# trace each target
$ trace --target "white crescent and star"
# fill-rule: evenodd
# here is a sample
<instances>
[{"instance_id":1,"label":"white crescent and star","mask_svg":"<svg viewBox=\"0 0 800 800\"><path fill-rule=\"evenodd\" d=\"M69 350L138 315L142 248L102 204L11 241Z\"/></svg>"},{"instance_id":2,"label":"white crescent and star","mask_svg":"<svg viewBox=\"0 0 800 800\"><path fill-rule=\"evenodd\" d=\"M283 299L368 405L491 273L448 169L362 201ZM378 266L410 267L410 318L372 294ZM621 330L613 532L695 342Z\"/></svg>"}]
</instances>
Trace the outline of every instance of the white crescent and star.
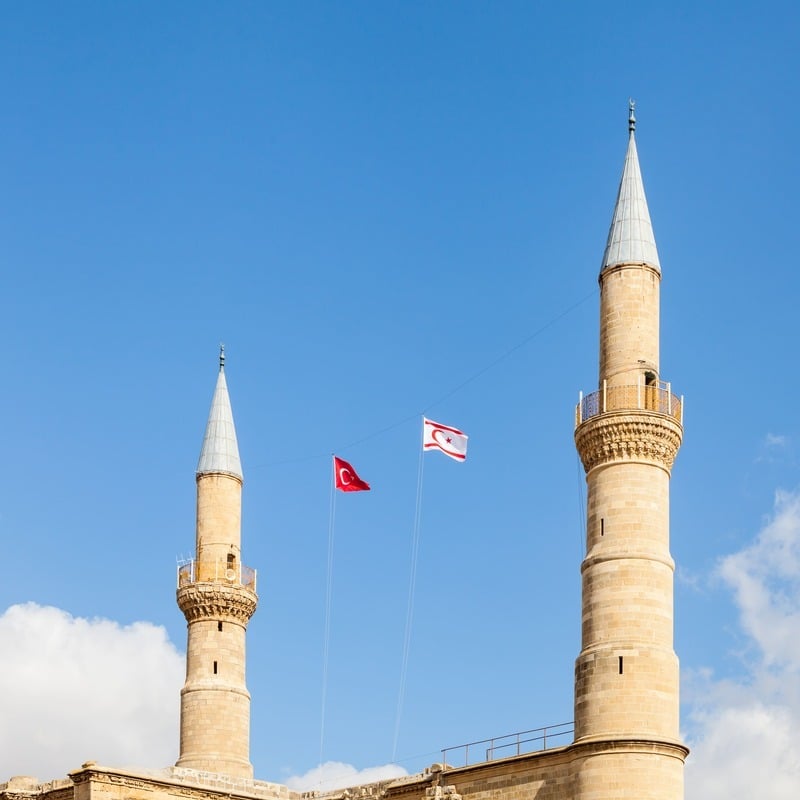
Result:
<instances>
[{"instance_id":1,"label":"white crescent and star","mask_svg":"<svg viewBox=\"0 0 800 800\"><path fill-rule=\"evenodd\" d=\"M342 485L348 485L353 482L350 479L351 474L350 470L344 467L339 467L339 478Z\"/></svg>"}]
</instances>

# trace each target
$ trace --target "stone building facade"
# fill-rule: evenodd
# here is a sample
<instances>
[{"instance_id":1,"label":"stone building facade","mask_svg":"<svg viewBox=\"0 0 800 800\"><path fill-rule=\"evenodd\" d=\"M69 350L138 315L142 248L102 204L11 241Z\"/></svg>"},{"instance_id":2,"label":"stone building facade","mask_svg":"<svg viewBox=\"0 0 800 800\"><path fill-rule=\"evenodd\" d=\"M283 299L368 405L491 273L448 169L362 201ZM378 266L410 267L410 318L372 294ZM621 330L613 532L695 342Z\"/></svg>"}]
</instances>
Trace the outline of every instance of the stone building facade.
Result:
<instances>
[{"instance_id":1,"label":"stone building facade","mask_svg":"<svg viewBox=\"0 0 800 800\"><path fill-rule=\"evenodd\" d=\"M683 434L683 404L659 372L659 293L661 271L638 162L633 109L630 105L628 149L600 275L600 336L598 389L580 398L576 413L575 442L587 474L586 554L582 564L582 645L575 664L574 739L568 744L514 755L465 765L435 764L419 774L330 793L331 800L607 800L682 800L686 747L680 742L678 715L678 660L673 648L673 563L669 549L669 477ZM45 783L21 775L0 785L0 800L305 800L310 797L278 784L255 780L249 758L250 697L245 684L245 631L257 603L255 572L242 565L240 530L242 473L221 353L217 383L197 473L197 529L195 558L179 569L178 604L186 617L188 633L186 682L181 693L180 756L176 766L150 773L114 769L88 762L62 780Z\"/></svg>"}]
</instances>

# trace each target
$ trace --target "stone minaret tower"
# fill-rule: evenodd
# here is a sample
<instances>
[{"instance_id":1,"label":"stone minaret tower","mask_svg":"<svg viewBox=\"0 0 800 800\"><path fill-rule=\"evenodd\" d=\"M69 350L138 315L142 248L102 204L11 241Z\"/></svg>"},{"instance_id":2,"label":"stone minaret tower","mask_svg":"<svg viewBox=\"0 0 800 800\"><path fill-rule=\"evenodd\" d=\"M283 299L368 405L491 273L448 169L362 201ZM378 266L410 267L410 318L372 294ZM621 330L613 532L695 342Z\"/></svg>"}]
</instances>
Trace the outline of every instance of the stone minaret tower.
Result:
<instances>
[{"instance_id":1,"label":"stone minaret tower","mask_svg":"<svg viewBox=\"0 0 800 800\"><path fill-rule=\"evenodd\" d=\"M643 186L636 149L634 108L630 105L628 150L600 274L599 390L582 398L577 410L575 441L588 478L586 556L582 564L582 648L575 665L575 746L586 754L576 772L575 798L590 800L678 800L683 797L683 769L687 750L679 740L679 665L673 646L673 563L669 548L669 484L671 468L682 439L682 403L659 372L659 293L661 271Z\"/></svg>"},{"instance_id":2,"label":"stone minaret tower","mask_svg":"<svg viewBox=\"0 0 800 800\"><path fill-rule=\"evenodd\" d=\"M221 348L219 373L197 470L196 558L179 569L177 601L188 622L186 681L181 693L180 755L177 766L247 778L254 777L249 757L250 698L245 681L245 641L246 627L257 606L255 572L241 563L240 533L242 472L224 369L224 352Z\"/></svg>"}]
</instances>

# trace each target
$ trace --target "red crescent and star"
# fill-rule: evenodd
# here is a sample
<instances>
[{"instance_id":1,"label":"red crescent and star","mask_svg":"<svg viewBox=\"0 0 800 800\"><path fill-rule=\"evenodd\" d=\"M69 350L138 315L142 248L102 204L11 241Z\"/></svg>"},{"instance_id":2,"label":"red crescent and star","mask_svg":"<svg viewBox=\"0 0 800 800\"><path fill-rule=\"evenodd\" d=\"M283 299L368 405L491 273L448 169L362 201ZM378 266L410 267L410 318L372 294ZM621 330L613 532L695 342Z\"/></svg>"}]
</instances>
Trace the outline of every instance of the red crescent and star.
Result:
<instances>
[{"instance_id":1,"label":"red crescent and star","mask_svg":"<svg viewBox=\"0 0 800 800\"><path fill-rule=\"evenodd\" d=\"M441 437L444 437L444 443L447 445L452 445L452 437L440 429L434 429L432 432L432 437L437 444L443 447L443 443L440 441Z\"/></svg>"}]
</instances>

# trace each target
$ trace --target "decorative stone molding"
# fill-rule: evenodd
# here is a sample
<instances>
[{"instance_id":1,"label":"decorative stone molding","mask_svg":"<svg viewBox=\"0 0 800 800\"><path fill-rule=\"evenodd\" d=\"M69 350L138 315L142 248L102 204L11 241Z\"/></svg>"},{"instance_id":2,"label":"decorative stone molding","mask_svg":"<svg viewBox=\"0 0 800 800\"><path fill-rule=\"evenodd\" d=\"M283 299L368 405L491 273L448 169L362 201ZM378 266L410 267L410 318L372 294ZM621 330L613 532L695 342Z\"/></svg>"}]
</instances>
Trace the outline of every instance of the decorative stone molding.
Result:
<instances>
[{"instance_id":1,"label":"decorative stone molding","mask_svg":"<svg viewBox=\"0 0 800 800\"><path fill-rule=\"evenodd\" d=\"M4 785L0 785L0 797L3 800L31 800L41 795L41 792L38 788L34 790L13 791L9 789L4 788Z\"/></svg>"},{"instance_id":2,"label":"decorative stone molding","mask_svg":"<svg viewBox=\"0 0 800 800\"><path fill-rule=\"evenodd\" d=\"M627 738L611 739L603 736L577 740L568 748L577 757L594 756L601 754L630 752L647 755L656 754L678 759L683 763L690 752L688 747L679 742L673 742L651 739L637 739Z\"/></svg>"},{"instance_id":3,"label":"decorative stone molding","mask_svg":"<svg viewBox=\"0 0 800 800\"><path fill-rule=\"evenodd\" d=\"M47 799L56 798L67 800L73 796L73 783L68 780L57 780L41 783L33 776L18 775L10 777L6 782L0 784L0 800L35 800L46 795Z\"/></svg>"},{"instance_id":4,"label":"decorative stone molding","mask_svg":"<svg viewBox=\"0 0 800 800\"><path fill-rule=\"evenodd\" d=\"M578 426L575 431L575 442L586 472L601 464L622 461L636 461L653 463L670 472L682 440L683 427L671 416L645 411L624 411L620 412L609 412L592 417Z\"/></svg>"},{"instance_id":5,"label":"decorative stone molding","mask_svg":"<svg viewBox=\"0 0 800 800\"><path fill-rule=\"evenodd\" d=\"M453 785L446 785L444 786L437 785L426 788L425 793L426 800L462 800L461 795L456 791L456 787Z\"/></svg>"},{"instance_id":6,"label":"decorative stone molding","mask_svg":"<svg viewBox=\"0 0 800 800\"><path fill-rule=\"evenodd\" d=\"M209 787L207 793L209 797L218 797L218 794L209 794L211 792L224 792L229 799L233 795L256 795L262 798L270 798L274 800L299 800L301 793L291 790L284 785L260 780L252 780L244 778L236 778L226 774L198 770L182 767L172 767L167 769L170 779L182 782L192 787L181 790L184 796L193 796L198 791L197 786Z\"/></svg>"},{"instance_id":7,"label":"decorative stone molding","mask_svg":"<svg viewBox=\"0 0 800 800\"><path fill-rule=\"evenodd\" d=\"M0 786L0 796L5 800L29 800L40 795L40 791L35 791L15 792L3 789Z\"/></svg>"},{"instance_id":8,"label":"decorative stone molding","mask_svg":"<svg viewBox=\"0 0 800 800\"><path fill-rule=\"evenodd\" d=\"M246 626L256 609L258 599L256 594L242 586L197 582L179 588L177 592L177 602L188 623L202 619L207 619L236 622Z\"/></svg>"},{"instance_id":9,"label":"decorative stone molding","mask_svg":"<svg viewBox=\"0 0 800 800\"><path fill-rule=\"evenodd\" d=\"M233 798L252 800L300 800L301 794L279 784L243 779L237 779L225 774L204 772L174 767L163 770L155 770L150 774L130 773L99 766L93 762L89 765L70 773L69 798L73 797L73 784L93 784L98 787L103 786L122 787L130 791L123 793L128 800L145 797L159 797L165 800L172 798L188 798L192 800L229 800ZM48 794L45 800L54 800L54 795ZM100 796L112 796L101 790ZM114 791L113 796L121 796L118 792Z\"/></svg>"},{"instance_id":10,"label":"decorative stone molding","mask_svg":"<svg viewBox=\"0 0 800 800\"><path fill-rule=\"evenodd\" d=\"M613 273L627 269L639 269L653 273L654 277L660 282L662 276L659 269L645 262L625 262L604 267L601 271L598 277L598 283L602 286L603 280Z\"/></svg>"},{"instance_id":11,"label":"decorative stone molding","mask_svg":"<svg viewBox=\"0 0 800 800\"><path fill-rule=\"evenodd\" d=\"M142 779L137 779L126 775L112 774L107 773L102 776L102 781L111 785L123 786L130 789L136 789L142 791L152 791L152 782Z\"/></svg>"}]
</instances>

